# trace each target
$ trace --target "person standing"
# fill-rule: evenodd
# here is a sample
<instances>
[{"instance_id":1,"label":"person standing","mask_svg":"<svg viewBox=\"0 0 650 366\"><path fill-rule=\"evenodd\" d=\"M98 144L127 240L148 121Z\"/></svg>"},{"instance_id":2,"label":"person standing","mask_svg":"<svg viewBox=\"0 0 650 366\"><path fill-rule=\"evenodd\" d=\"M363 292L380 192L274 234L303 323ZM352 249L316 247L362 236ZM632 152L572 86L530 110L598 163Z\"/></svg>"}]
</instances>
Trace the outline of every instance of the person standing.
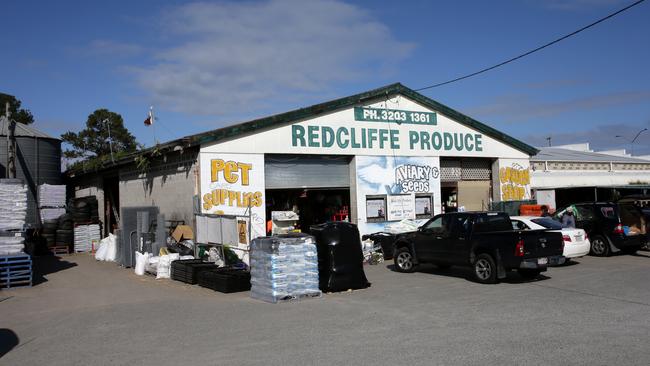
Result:
<instances>
[{"instance_id":1,"label":"person standing","mask_svg":"<svg viewBox=\"0 0 650 366\"><path fill-rule=\"evenodd\" d=\"M541 217L550 217L549 209L547 205L542 205L541 208Z\"/></svg>"},{"instance_id":2,"label":"person standing","mask_svg":"<svg viewBox=\"0 0 650 366\"><path fill-rule=\"evenodd\" d=\"M562 216L562 227L567 228L574 228L576 227L575 222L575 218L573 210L571 206L567 208L565 212Z\"/></svg>"}]
</instances>

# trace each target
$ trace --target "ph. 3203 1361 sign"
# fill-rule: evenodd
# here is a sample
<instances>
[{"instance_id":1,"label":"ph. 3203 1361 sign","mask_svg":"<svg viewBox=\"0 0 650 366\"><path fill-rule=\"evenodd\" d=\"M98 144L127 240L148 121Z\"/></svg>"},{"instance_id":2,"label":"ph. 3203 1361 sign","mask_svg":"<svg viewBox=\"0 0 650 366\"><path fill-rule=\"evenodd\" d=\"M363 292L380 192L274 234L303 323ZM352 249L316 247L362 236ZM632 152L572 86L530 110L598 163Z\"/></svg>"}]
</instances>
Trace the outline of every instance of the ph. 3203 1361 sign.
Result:
<instances>
[{"instance_id":1,"label":"ph. 3203 1361 sign","mask_svg":"<svg viewBox=\"0 0 650 366\"><path fill-rule=\"evenodd\" d=\"M355 107L354 110L355 120L359 121L382 122L392 122L410 124L414 124L437 125L437 117L435 113L429 112L417 112L401 110L389 109L373 108Z\"/></svg>"}]
</instances>

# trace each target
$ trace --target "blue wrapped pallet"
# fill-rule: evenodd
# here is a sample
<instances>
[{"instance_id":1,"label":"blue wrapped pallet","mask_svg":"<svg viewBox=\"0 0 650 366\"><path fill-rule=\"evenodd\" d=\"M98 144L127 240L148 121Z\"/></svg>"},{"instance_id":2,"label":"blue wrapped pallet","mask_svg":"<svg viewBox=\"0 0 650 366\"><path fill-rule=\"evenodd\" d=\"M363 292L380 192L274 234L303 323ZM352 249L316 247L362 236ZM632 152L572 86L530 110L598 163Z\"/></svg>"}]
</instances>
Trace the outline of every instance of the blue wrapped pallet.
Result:
<instances>
[{"instance_id":1,"label":"blue wrapped pallet","mask_svg":"<svg viewBox=\"0 0 650 366\"><path fill-rule=\"evenodd\" d=\"M254 239L251 244L250 266L251 278L251 297L273 303L290 300L321 296L321 292L318 287L318 260L315 241L312 236L304 234L288 234L271 237L263 237Z\"/></svg>"},{"instance_id":2,"label":"blue wrapped pallet","mask_svg":"<svg viewBox=\"0 0 650 366\"><path fill-rule=\"evenodd\" d=\"M16 254L12 255L6 255L0 256L0 288L7 288L28 287L32 287L32 261L30 256L26 254Z\"/></svg>"}]
</instances>

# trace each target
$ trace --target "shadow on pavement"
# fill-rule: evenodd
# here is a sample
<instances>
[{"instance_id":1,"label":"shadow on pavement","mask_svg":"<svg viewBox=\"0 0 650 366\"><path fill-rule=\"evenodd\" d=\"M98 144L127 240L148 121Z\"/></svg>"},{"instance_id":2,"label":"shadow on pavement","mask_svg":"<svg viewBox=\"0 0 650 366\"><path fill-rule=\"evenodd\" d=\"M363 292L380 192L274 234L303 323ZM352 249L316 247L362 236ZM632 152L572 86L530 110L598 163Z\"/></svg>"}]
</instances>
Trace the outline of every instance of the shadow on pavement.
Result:
<instances>
[{"instance_id":1,"label":"shadow on pavement","mask_svg":"<svg viewBox=\"0 0 650 366\"><path fill-rule=\"evenodd\" d=\"M19 339L16 333L9 329L4 328L0 328L0 358L1 358L19 344Z\"/></svg>"},{"instance_id":2,"label":"shadow on pavement","mask_svg":"<svg viewBox=\"0 0 650 366\"><path fill-rule=\"evenodd\" d=\"M32 285L35 286L48 281L45 276L77 266L78 264L66 261L63 257L50 255L44 256L33 257L33 276Z\"/></svg>"},{"instance_id":3,"label":"shadow on pavement","mask_svg":"<svg viewBox=\"0 0 650 366\"><path fill-rule=\"evenodd\" d=\"M473 277L471 268L459 266L451 266L453 267L443 269L431 264L424 264L418 266L415 271L418 273L424 273L449 277L465 279L467 281L477 283ZM510 271L506 273L506 278L499 280L499 283L517 284L531 282L537 282L549 279L550 277L544 274L548 272L544 272L538 276L538 278L531 280L522 278L516 271ZM394 263L386 266L390 270L396 272Z\"/></svg>"}]
</instances>

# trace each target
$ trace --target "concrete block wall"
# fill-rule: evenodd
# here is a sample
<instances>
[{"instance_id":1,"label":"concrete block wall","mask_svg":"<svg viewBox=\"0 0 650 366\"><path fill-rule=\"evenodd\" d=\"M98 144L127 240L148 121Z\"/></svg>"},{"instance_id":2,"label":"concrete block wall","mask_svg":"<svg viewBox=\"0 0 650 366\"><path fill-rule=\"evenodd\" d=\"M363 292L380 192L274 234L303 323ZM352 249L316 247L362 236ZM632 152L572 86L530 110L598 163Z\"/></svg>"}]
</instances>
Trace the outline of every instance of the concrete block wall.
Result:
<instances>
[{"instance_id":1,"label":"concrete block wall","mask_svg":"<svg viewBox=\"0 0 650 366\"><path fill-rule=\"evenodd\" d=\"M186 224L193 226L194 210L193 197L195 193L196 175L198 151L195 153L188 153L169 156L164 159L156 159L145 172L134 166L120 171L120 181L119 190L121 207L152 206L158 206L160 211L164 215L166 220L184 220Z\"/></svg>"}]
</instances>

